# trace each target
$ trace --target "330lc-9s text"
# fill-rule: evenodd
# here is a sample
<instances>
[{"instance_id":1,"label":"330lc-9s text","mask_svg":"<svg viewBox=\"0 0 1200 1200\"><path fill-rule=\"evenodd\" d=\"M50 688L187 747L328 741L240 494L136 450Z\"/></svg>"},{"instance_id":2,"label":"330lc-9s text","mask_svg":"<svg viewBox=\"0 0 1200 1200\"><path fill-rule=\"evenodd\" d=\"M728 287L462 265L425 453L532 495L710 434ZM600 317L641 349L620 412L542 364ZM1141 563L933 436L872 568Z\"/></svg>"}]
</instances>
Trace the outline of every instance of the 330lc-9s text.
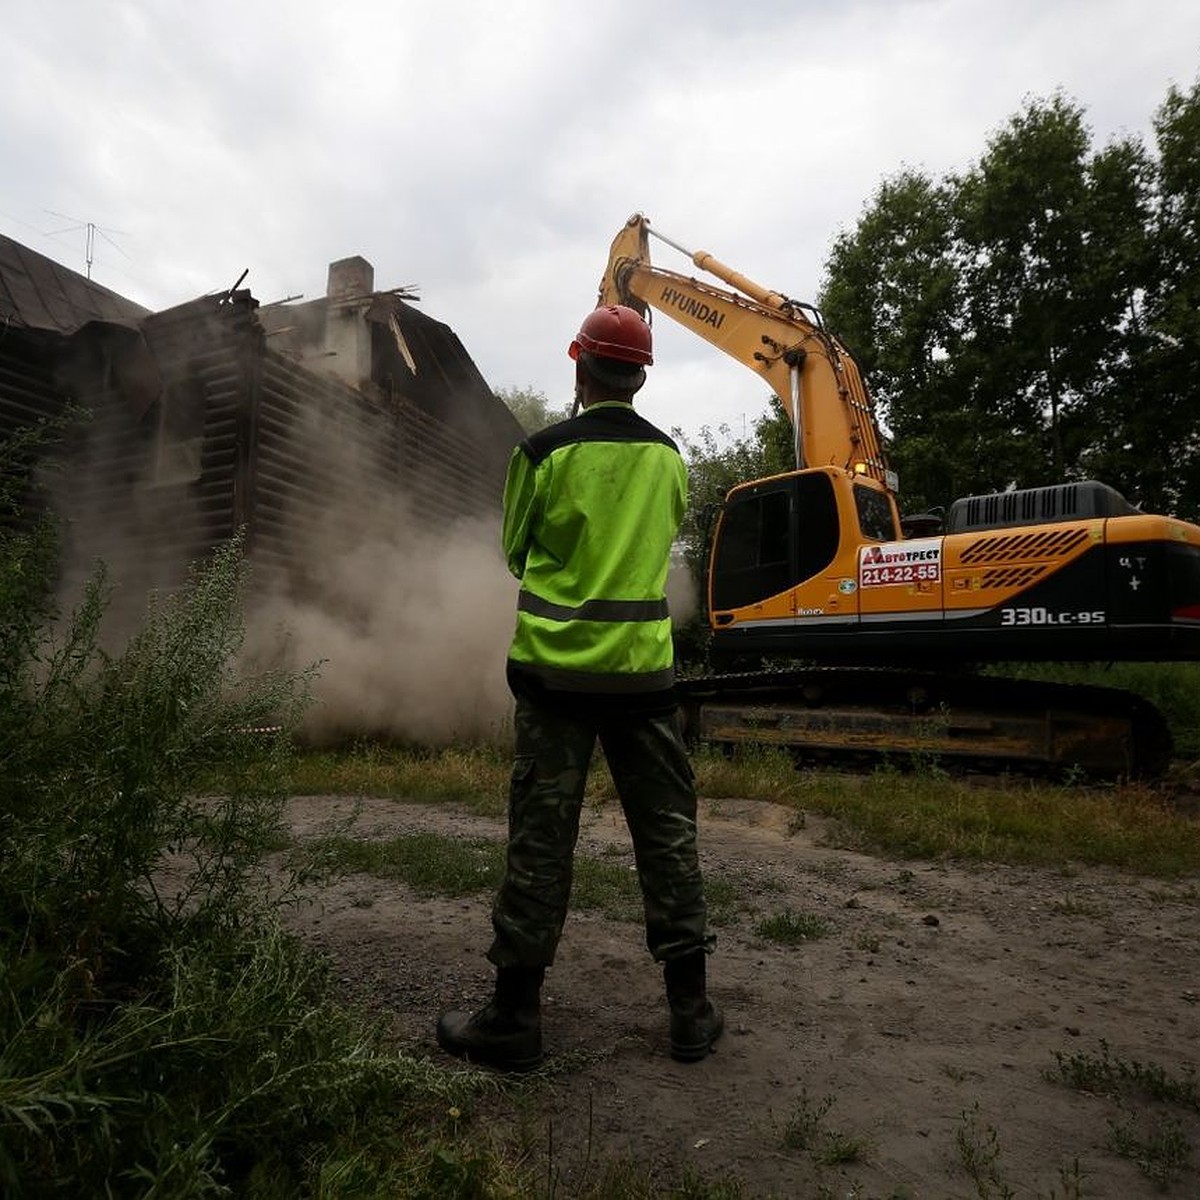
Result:
<instances>
[{"instance_id":1,"label":"330lc-9s text","mask_svg":"<svg viewBox=\"0 0 1200 1200\"><path fill-rule=\"evenodd\" d=\"M1107 618L1104 610L1077 611L1053 611L1041 606L1033 607L1005 607L1000 610L1001 626L1057 625L1090 625L1103 624Z\"/></svg>"}]
</instances>

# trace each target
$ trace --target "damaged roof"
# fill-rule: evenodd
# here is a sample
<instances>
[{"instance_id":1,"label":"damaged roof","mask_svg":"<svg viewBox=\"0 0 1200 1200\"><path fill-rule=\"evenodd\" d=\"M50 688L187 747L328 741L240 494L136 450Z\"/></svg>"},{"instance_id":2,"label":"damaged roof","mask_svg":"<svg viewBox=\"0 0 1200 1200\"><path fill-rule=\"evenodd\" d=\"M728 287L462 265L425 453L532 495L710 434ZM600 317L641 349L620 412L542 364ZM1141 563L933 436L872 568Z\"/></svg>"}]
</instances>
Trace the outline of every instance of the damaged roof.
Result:
<instances>
[{"instance_id":1,"label":"damaged roof","mask_svg":"<svg viewBox=\"0 0 1200 1200\"><path fill-rule=\"evenodd\" d=\"M149 310L133 302L5 236L0 233L0 325L13 324L24 328L70 334L92 321L132 324L149 315Z\"/></svg>"}]
</instances>

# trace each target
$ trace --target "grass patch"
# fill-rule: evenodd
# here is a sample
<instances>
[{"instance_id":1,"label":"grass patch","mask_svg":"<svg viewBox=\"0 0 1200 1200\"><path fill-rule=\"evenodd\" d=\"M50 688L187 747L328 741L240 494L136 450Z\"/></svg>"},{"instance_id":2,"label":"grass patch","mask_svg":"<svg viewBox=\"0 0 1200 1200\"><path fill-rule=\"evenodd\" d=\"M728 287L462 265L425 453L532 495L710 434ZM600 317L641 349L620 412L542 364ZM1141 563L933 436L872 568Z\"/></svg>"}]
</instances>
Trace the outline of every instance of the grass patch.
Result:
<instances>
[{"instance_id":1,"label":"grass patch","mask_svg":"<svg viewBox=\"0 0 1200 1200\"><path fill-rule=\"evenodd\" d=\"M624 865L578 854L574 860L571 899L571 908L597 912L609 919L634 922L642 919L642 901L636 871Z\"/></svg>"},{"instance_id":2,"label":"grass patch","mask_svg":"<svg viewBox=\"0 0 1200 1200\"><path fill-rule=\"evenodd\" d=\"M768 940L789 946L800 945L826 936L830 929L826 922L811 914L789 910L760 920L753 927L754 933Z\"/></svg>"},{"instance_id":3,"label":"grass patch","mask_svg":"<svg viewBox=\"0 0 1200 1200\"><path fill-rule=\"evenodd\" d=\"M880 770L869 776L806 776L800 799L807 809L835 818L839 823L828 839L840 847L878 851L903 858L948 858L1058 867L1070 862L1116 867L1151 876L1170 878L1200 870L1200 824L1174 811L1163 798L1147 787L1131 785L1120 789L1084 789L1016 779L984 787L962 780Z\"/></svg>"},{"instance_id":4,"label":"grass patch","mask_svg":"<svg viewBox=\"0 0 1200 1200\"><path fill-rule=\"evenodd\" d=\"M781 1125L780 1136L783 1146L788 1150L806 1152L816 1164L824 1166L842 1165L861 1161L869 1148L869 1140L859 1135L852 1135L827 1127L825 1120L834 1100L828 1096L817 1102L810 1101L806 1091L802 1091L800 1098L790 1114Z\"/></svg>"},{"instance_id":5,"label":"grass patch","mask_svg":"<svg viewBox=\"0 0 1200 1200\"><path fill-rule=\"evenodd\" d=\"M362 873L401 881L422 896L458 896L494 892L504 877L505 843L483 839L462 839L439 834L422 832L394 837L383 841L362 841L342 835L314 840L305 847L308 854L328 870ZM631 866L577 853L574 860L571 909L595 911L612 920L641 921L643 916L641 893L636 872ZM729 921L739 906L739 893L733 882L715 877L704 882L710 922L717 925Z\"/></svg>"},{"instance_id":6,"label":"grass patch","mask_svg":"<svg viewBox=\"0 0 1200 1200\"><path fill-rule=\"evenodd\" d=\"M541 1195L549 1197L570 1195L575 1200L742 1200L750 1195L740 1180L733 1176L707 1178L694 1168L687 1168L675 1179L663 1179L644 1164L629 1159L600 1163L594 1172L594 1177L570 1181L568 1190L561 1190L557 1175L548 1180Z\"/></svg>"},{"instance_id":7,"label":"grass patch","mask_svg":"<svg viewBox=\"0 0 1200 1200\"><path fill-rule=\"evenodd\" d=\"M747 746L738 748L731 754L708 747L701 747L692 755L698 793L704 797L749 799L791 805L801 811L806 792L804 777L797 771L790 753L776 748Z\"/></svg>"},{"instance_id":8,"label":"grass patch","mask_svg":"<svg viewBox=\"0 0 1200 1200\"><path fill-rule=\"evenodd\" d=\"M310 750L298 754L291 767L289 789L293 795L370 795L431 802L458 803L481 815L500 815L505 811L512 760L507 750L488 745L444 748L436 751L362 743L347 750Z\"/></svg>"},{"instance_id":9,"label":"grass patch","mask_svg":"<svg viewBox=\"0 0 1200 1200\"><path fill-rule=\"evenodd\" d=\"M977 1101L970 1111L964 1111L954 1137L960 1165L975 1185L977 1196L982 1200L1013 1200L1017 1193L1005 1180L1002 1168L1002 1152L998 1133L992 1125L982 1123L979 1105Z\"/></svg>"},{"instance_id":10,"label":"grass patch","mask_svg":"<svg viewBox=\"0 0 1200 1200\"><path fill-rule=\"evenodd\" d=\"M297 752L291 767L289 791L294 795L336 795L389 797L422 802L461 804L476 815L502 816L507 810L512 761L511 748L490 744L433 749L363 742L347 748L328 750L307 749ZM618 797L602 753L596 753L590 769L584 804L600 804Z\"/></svg>"},{"instance_id":11,"label":"grass patch","mask_svg":"<svg viewBox=\"0 0 1200 1200\"><path fill-rule=\"evenodd\" d=\"M1150 876L1172 878L1200 870L1200 823L1173 808L1161 794L1143 784L1095 789L1016 777L985 785L936 770L881 767L868 775L798 770L787 752L769 748L740 748L732 755L702 749L694 758L701 795L769 801L792 808L801 823L805 812L833 818L837 825L824 835L828 844L903 858L954 859L1059 866L1069 862L1111 866Z\"/></svg>"},{"instance_id":12,"label":"grass patch","mask_svg":"<svg viewBox=\"0 0 1200 1200\"><path fill-rule=\"evenodd\" d=\"M1015 777L984 784L936 771L881 768L867 775L799 770L785 751L747 747L730 756L703 748L693 758L700 796L766 801L792 808L796 828L802 828L806 814L819 814L836 822L823 834L827 844L902 858L953 859L1061 867L1069 863L1117 867L1140 875L1171 879L1200 870L1200 822L1174 809L1164 796L1145 784L1089 788ZM510 766L506 753L494 747L456 748L432 752L362 746L351 751L302 754L291 771L290 790L296 794L378 795L461 804L482 815L501 815L506 804ZM615 799L615 790L601 755L591 771L586 802L598 807ZM725 898L713 896L719 913Z\"/></svg>"},{"instance_id":13,"label":"grass patch","mask_svg":"<svg viewBox=\"0 0 1200 1200\"><path fill-rule=\"evenodd\" d=\"M1180 1109L1193 1116L1200 1111L1200 1095L1195 1070L1190 1066L1176 1073L1158 1064L1128 1061L1113 1053L1107 1043L1101 1040L1099 1054L1055 1052L1055 1068L1044 1073L1049 1080L1072 1089L1114 1100L1120 1107L1120 1117L1108 1119L1107 1148L1134 1163L1140 1172L1161 1190L1166 1190L1191 1168L1193 1148L1182 1121L1168 1109Z\"/></svg>"},{"instance_id":14,"label":"grass patch","mask_svg":"<svg viewBox=\"0 0 1200 1200\"><path fill-rule=\"evenodd\" d=\"M343 872L368 874L376 877L401 881L421 896L463 896L496 889L503 874L504 849L501 843L484 839L459 839L431 833L414 833L377 841L365 841L339 835L315 840L306 848L324 867Z\"/></svg>"},{"instance_id":15,"label":"grass patch","mask_svg":"<svg viewBox=\"0 0 1200 1200\"><path fill-rule=\"evenodd\" d=\"M1200 1090L1194 1068L1188 1067L1176 1075L1158 1064L1127 1061L1113 1054L1107 1043L1101 1040L1099 1054L1055 1052L1056 1069L1047 1072L1047 1078L1076 1090L1116 1098L1137 1095L1200 1113Z\"/></svg>"},{"instance_id":16,"label":"grass patch","mask_svg":"<svg viewBox=\"0 0 1200 1200\"><path fill-rule=\"evenodd\" d=\"M1105 1143L1113 1152L1133 1162L1140 1172L1161 1191L1166 1191L1191 1167L1192 1145L1178 1118L1171 1116L1143 1116L1109 1121L1109 1133Z\"/></svg>"}]
</instances>

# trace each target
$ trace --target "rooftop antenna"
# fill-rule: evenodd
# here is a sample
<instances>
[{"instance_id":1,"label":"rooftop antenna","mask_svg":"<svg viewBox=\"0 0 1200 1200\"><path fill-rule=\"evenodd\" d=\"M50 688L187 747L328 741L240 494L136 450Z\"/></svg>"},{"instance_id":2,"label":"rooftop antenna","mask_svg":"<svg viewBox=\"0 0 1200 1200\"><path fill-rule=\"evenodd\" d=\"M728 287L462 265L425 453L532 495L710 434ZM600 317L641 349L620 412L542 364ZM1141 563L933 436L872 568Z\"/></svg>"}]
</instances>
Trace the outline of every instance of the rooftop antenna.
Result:
<instances>
[{"instance_id":1,"label":"rooftop antenna","mask_svg":"<svg viewBox=\"0 0 1200 1200\"><path fill-rule=\"evenodd\" d=\"M90 281L97 235L102 238L126 257L126 252L109 235L130 236L118 230L108 230L91 221L84 221L50 210L44 210L47 214L75 223L64 229L47 232L44 236L55 237L82 229L86 229L85 246L86 276Z\"/></svg>"}]
</instances>

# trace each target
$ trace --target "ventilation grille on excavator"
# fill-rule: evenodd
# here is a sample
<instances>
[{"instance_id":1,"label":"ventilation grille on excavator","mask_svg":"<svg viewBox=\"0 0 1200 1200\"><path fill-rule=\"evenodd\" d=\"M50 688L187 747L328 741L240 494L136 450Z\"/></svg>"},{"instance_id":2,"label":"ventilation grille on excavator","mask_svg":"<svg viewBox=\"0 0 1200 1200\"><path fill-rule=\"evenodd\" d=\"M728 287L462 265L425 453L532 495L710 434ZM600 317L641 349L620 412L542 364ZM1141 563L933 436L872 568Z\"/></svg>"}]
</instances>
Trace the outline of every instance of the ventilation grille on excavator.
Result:
<instances>
[{"instance_id":1,"label":"ventilation grille on excavator","mask_svg":"<svg viewBox=\"0 0 1200 1200\"><path fill-rule=\"evenodd\" d=\"M963 564L977 566L989 563L1024 562L1032 559L1042 561L1064 557L1079 548L1080 544L1089 540L1088 530L1075 528L1063 530L1043 530L1027 533L981 538L963 549L960 556Z\"/></svg>"},{"instance_id":2,"label":"ventilation grille on excavator","mask_svg":"<svg viewBox=\"0 0 1200 1200\"><path fill-rule=\"evenodd\" d=\"M984 589L1011 589L1028 587L1047 571L1047 567L1043 564L1028 566L1024 565L1006 567L990 568L983 573L981 585Z\"/></svg>"}]
</instances>

